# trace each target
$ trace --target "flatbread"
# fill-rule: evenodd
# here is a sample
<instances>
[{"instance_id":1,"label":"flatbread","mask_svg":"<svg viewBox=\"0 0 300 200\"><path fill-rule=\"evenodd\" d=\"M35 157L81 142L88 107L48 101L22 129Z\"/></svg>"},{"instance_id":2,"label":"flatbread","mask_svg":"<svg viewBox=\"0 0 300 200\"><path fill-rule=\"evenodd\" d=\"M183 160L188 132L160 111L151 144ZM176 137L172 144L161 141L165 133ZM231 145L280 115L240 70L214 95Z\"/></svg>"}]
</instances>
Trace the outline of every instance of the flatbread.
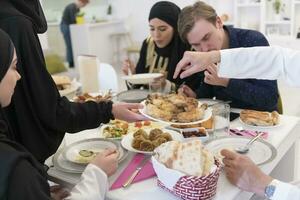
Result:
<instances>
[{"instance_id":1,"label":"flatbread","mask_svg":"<svg viewBox=\"0 0 300 200\"><path fill-rule=\"evenodd\" d=\"M185 174L195 176L203 176L209 174L214 164L214 158L212 154L203 148L203 146L200 140L193 140L186 142L182 143L177 141L171 141L163 144L154 150L155 156L158 161L163 164L167 167L172 169L177 170Z\"/></svg>"}]
</instances>

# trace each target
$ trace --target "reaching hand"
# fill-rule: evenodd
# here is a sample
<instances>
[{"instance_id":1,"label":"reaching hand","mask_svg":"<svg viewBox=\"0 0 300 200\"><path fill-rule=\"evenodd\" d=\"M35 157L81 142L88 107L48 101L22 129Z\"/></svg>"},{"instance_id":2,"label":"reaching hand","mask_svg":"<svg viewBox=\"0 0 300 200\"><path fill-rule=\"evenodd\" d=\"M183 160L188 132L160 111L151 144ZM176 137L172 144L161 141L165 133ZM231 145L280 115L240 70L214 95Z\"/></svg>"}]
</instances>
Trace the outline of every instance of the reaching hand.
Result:
<instances>
[{"instance_id":1,"label":"reaching hand","mask_svg":"<svg viewBox=\"0 0 300 200\"><path fill-rule=\"evenodd\" d=\"M227 87L229 82L229 79L227 78L220 78L217 73L217 66L214 64L212 64L208 66L206 71L204 72L205 76L204 82L211 85Z\"/></svg>"},{"instance_id":2,"label":"reaching hand","mask_svg":"<svg viewBox=\"0 0 300 200\"><path fill-rule=\"evenodd\" d=\"M55 186L51 186L50 189L51 199L56 200L60 200L64 199L70 195L70 193L67 188L65 188L59 185L53 185Z\"/></svg>"},{"instance_id":3,"label":"reaching hand","mask_svg":"<svg viewBox=\"0 0 300 200\"><path fill-rule=\"evenodd\" d=\"M91 164L93 164L100 168L109 176L113 174L117 169L118 165L118 159L119 153L115 150L117 149L107 149L95 157L95 159L91 161Z\"/></svg>"},{"instance_id":4,"label":"reaching hand","mask_svg":"<svg viewBox=\"0 0 300 200\"><path fill-rule=\"evenodd\" d=\"M122 66L122 70L125 75L127 75L135 74L135 68L132 62L128 59L126 59L125 61L124 59ZM129 73L131 72L131 74ZM130 72L129 71L130 69Z\"/></svg>"},{"instance_id":5,"label":"reaching hand","mask_svg":"<svg viewBox=\"0 0 300 200\"><path fill-rule=\"evenodd\" d=\"M117 104L113 104L112 112L115 118L117 119L124 120L130 122L141 121L145 120L149 120L149 119L143 116L132 111L133 110L135 110L143 108L143 106L142 104L134 103L115 103Z\"/></svg>"},{"instance_id":6,"label":"reaching hand","mask_svg":"<svg viewBox=\"0 0 300 200\"><path fill-rule=\"evenodd\" d=\"M216 63L220 61L220 55L219 51L203 52L198 52L186 51L183 57L179 63L177 64L175 72L173 76L174 79L178 77L179 73L180 75L181 80L182 79L189 76L193 74L204 70L211 64Z\"/></svg>"},{"instance_id":7,"label":"reaching hand","mask_svg":"<svg viewBox=\"0 0 300 200\"><path fill-rule=\"evenodd\" d=\"M196 98L197 96L195 92L188 86L187 85L183 85L178 89L178 93L181 94L186 95L184 96Z\"/></svg>"},{"instance_id":8,"label":"reaching hand","mask_svg":"<svg viewBox=\"0 0 300 200\"><path fill-rule=\"evenodd\" d=\"M249 157L240 154L224 149L220 152L224 157L223 162L225 166L224 168L225 170L226 176L230 182L240 188L240 189L255 193L260 196L264 196L264 190L267 185L272 181L271 177L263 173L253 162Z\"/></svg>"}]
</instances>

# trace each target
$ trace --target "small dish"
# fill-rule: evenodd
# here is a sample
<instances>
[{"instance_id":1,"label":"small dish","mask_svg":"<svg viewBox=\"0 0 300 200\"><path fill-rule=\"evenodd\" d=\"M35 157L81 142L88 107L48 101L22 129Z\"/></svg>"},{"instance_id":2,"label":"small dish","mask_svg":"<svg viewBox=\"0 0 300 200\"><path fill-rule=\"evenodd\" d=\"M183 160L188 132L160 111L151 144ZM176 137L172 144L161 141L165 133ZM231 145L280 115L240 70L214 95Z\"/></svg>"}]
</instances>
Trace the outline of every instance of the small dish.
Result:
<instances>
[{"instance_id":1,"label":"small dish","mask_svg":"<svg viewBox=\"0 0 300 200\"><path fill-rule=\"evenodd\" d=\"M90 139L82 140L71 144L63 149L62 152L63 157L68 161L73 163L86 165L95 157L97 153L102 153L105 149L110 148L114 148L118 150L119 155L118 159L120 163L125 157L125 153L123 148L116 142L111 140L107 140L100 138L92 138ZM86 157L81 155L80 152L84 150L92 152L95 154L91 154L91 156Z\"/></svg>"},{"instance_id":2,"label":"small dish","mask_svg":"<svg viewBox=\"0 0 300 200\"><path fill-rule=\"evenodd\" d=\"M121 142L121 145L126 149L129 151L138 153L149 154L153 154L153 151L141 151L136 149L132 147L132 143L134 138L133 136L134 132L131 132L124 136ZM183 141L183 137L182 134L178 133L178 132L166 129L160 129L164 132L165 132L169 133L172 137L172 140L179 141ZM145 129L145 130L149 135L149 133L151 129Z\"/></svg>"},{"instance_id":3,"label":"small dish","mask_svg":"<svg viewBox=\"0 0 300 200\"><path fill-rule=\"evenodd\" d=\"M205 128L201 127L197 128L189 128L181 129L181 133L183 136L185 140L198 139L199 139L203 142L207 141L209 138L209 136Z\"/></svg>"}]
</instances>

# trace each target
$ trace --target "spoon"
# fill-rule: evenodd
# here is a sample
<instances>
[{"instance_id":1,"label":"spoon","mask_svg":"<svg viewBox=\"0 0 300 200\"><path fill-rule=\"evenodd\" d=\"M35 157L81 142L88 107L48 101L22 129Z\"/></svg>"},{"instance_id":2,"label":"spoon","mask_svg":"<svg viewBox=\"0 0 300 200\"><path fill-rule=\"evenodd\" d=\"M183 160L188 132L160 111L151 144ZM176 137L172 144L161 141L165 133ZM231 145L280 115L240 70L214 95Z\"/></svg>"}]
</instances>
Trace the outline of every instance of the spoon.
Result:
<instances>
[{"instance_id":1,"label":"spoon","mask_svg":"<svg viewBox=\"0 0 300 200\"><path fill-rule=\"evenodd\" d=\"M263 132L261 132L258 134L248 142L245 146L241 147L238 147L234 150L237 152L241 154L244 154L248 152L249 150L249 149L254 142L255 141L262 135L263 135Z\"/></svg>"}]
</instances>

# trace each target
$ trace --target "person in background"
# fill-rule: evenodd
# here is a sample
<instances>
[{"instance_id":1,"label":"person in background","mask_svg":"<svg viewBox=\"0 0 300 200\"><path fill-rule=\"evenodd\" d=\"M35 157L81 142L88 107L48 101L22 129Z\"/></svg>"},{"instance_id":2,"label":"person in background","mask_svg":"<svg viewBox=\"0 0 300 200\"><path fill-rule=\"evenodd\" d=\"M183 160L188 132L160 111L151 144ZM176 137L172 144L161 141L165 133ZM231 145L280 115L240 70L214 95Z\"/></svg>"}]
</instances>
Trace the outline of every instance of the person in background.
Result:
<instances>
[{"instance_id":1,"label":"person in background","mask_svg":"<svg viewBox=\"0 0 300 200\"><path fill-rule=\"evenodd\" d=\"M21 145L16 142L9 140L6 136L11 134L9 126L2 108L9 105L17 82L21 77L17 70L17 58L15 48L8 35L0 29L0 92L0 158L1 162L0 169L0 199L12 199L16 200L21 199L41 200L46 199L51 199L49 186L47 180L47 174L42 165ZM114 149L108 149L96 157L87 167L82 174L80 182L71 190L69 199L104 199L107 188L107 177L116 171L118 163L118 152ZM61 193L60 197L64 197L69 193Z\"/></svg>"},{"instance_id":2,"label":"person in background","mask_svg":"<svg viewBox=\"0 0 300 200\"><path fill-rule=\"evenodd\" d=\"M178 26L179 34L183 40L191 45L193 49L200 52L241 47L264 46L269 46L268 42L264 36L259 32L252 30L241 29L225 26L213 7L201 1L198 1L191 6L183 8L178 20ZM232 102L229 106L236 108L242 108L266 111L271 111L278 110L277 106L279 95L276 81L249 79L244 80L223 78L217 76L216 70L216 66L213 64L203 73L205 78L199 83L200 87L195 92L187 86L184 86L179 90L189 96L200 98L211 98L215 97L218 99ZM242 66L233 66L238 68Z\"/></svg>"},{"instance_id":3,"label":"person in background","mask_svg":"<svg viewBox=\"0 0 300 200\"><path fill-rule=\"evenodd\" d=\"M70 4L66 6L63 12L62 19L60 24L60 28L61 32L62 32L66 47L66 57L69 64L69 67L73 68L74 66L73 55L71 38L70 29L70 25L72 24L76 24L76 17L79 12L80 12L80 8L84 7L85 6L89 3L89 0L76 0L75 2Z\"/></svg>"},{"instance_id":4,"label":"person in background","mask_svg":"<svg viewBox=\"0 0 300 200\"><path fill-rule=\"evenodd\" d=\"M300 87L300 66L300 51L293 50L280 47L275 46L271 47L263 47L241 48L207 52L186 52L183 58L178 64L173 78L177 78L180 73L180 78L184 78L196 73L207 69L211 64L220 62L217 71L220 77L244 79L247 78L255 78L273 80L281 78L286 81L289 85ZM294 185L282 182L271 177L263 173L247 156L238 154L234 152L226 150L222 150L221 154L224 156L223 162L226 175L229 181L233 184L242 189L273 200L300 200L300 185L298 180L298 187ZM237 68L236 66L242 66Z\"/></svg>"},{"instance_id":5,"label":"person in background","mask_svg":"<svg viewBox=\"0 0 300 200\"><path fill-rule=\"evenodd\" d=\"M65 132L73 133L88 129L99 127L100 123L107 123L111 119L116 118L128 121L134 121L145 120L145 117L132 112L130 109L137 109L142 106L139 104L130 104L120 103L114 104L110 101L99 103L94 102L80 103L71 102L65 97L61 97L51 76L46 69L44 57L38 37L37 33L44 33L47 29L47 25L39 0L24 1L18 0L2 0L0 3L0 28L4 30L10 37L14 43L18 59L17 70L22 77L15 89L14 95L11 104L4 109L10 129L8 138L22 145L42 164L50 156L55 153L64 136Z\"/></svg>"},{"instance_id":6,"label":"person in background","mask_svg":"<svg viewBox=\"0 0 300 200\"><path fill-rule=\"evenodd\" d=\"M181 10L176 4L166 1L160 1L153 5L150 11L148 18L151 36L145 39L142 45L138 62L136 66L129 60L125 60L123 63L122 69L125 75L129 75L129 70L132 74L149 73L162 73L165 75L155 80L158 82L162 82L162 86L164 87L166 93L171 91L176 91L176 88L183 82L179 79L176 80L172 78L176 65L186 50L190 50L190 46L182 42L177 31L177 24L178 16ZM199 80L198 76L197 74L184 81L191 87L194 88Z\"/></svg>"}]
</instances>

